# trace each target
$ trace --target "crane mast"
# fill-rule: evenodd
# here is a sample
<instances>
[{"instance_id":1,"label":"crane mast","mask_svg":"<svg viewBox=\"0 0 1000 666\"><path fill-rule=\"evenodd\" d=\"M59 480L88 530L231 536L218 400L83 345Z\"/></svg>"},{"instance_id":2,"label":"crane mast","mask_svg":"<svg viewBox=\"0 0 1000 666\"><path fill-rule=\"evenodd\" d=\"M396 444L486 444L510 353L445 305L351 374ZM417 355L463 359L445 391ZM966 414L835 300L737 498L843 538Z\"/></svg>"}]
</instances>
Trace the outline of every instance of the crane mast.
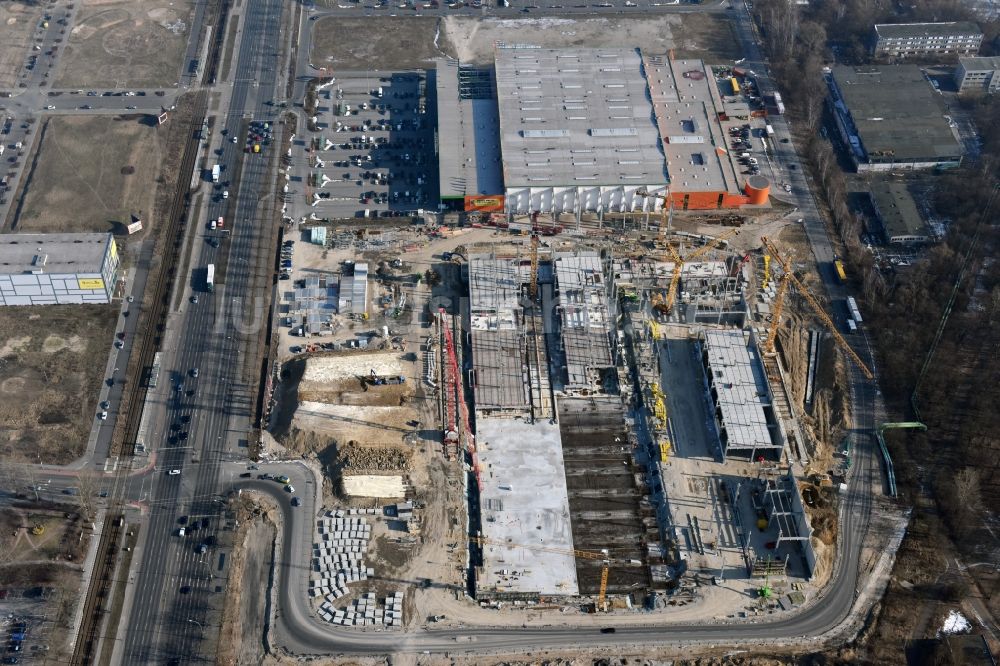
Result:
<instances>
[{"instance_id":1,"label":"crane mast","mask_svg":"<svg viewBox=\"0 0 1000 666\"><path fill-rule=\"evenodd\" d=\"M777 250L773 243L767 237L762 237L761 241L774 260L781 266L784 273L782 277L782 283L779 287L779 297L776 301L766 351L772 352L777 329L780 319L783 300L780 289L787 283L793 285L832 335L837 343L849 356L868 379L873 381L874 375L864 362L840 333L822 306L815 298L804 284L793 274L791 264Z\"/></svg>"}]
</instances>

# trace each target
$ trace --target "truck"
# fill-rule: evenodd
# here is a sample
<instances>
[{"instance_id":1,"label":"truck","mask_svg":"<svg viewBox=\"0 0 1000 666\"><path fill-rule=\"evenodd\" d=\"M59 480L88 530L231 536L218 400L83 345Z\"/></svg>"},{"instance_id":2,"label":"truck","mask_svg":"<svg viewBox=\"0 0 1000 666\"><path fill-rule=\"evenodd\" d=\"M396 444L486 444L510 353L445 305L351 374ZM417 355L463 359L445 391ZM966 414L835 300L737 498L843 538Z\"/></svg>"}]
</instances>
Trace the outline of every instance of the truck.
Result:
<instances>
[{"instance_id":1,"label":"truck","mask_svg":"<svg viewBox=\"0 0 1000 666\"><path fill-rule=\"evenodd\" d=\"M773 128L769 123L765 127L767 136L772 136L776 133L775 132Z\"/></svg>"},{"instance_id":2,"label":"truck","mask_svg":"<svg viewBox=\"0 0 1000 666\"><path fill-rule=\"evenodd\" d=\"M215 276L215 268L214 264L207 264L206 279L206 287L209 292L214 292Z\"/></svg>"},{"instance_id":3,"label":"truck","mask_svg":"<svg viewBox=\"0 0 1000 666\"><path fill-rule=\"evenodd\" d=\"M835 259L834 264L835 271L838 279L841 284L846 283L847 279L845 268L843 263L840 259Z\"/></svg>"},{"instance_id":4,"label":"truck","mask_svg":"<svg viewBox=\"0 0 1000 666\"><path fill-rule=\"evenodd\" d=\"M221 166L217 164L212 167L212 183L219 183L221 174Z\"/></svg>"},{"instance_id":5,"label":"truck","mask_svg":"<svg viewBox=\"0 0 1000 666\"><path fill-rule=\"evenodd\" d=\"M850 312L852 318L856 324L861 324L863 321L855 299L852 297L847 297L847 305Z\"/></svg>"},{"instance_id":6,"label":"truck","mask_svg":"<svg viewBox=\"0 0 1000 666\"><path fill-rule=\"evenodd\" d=\"M782 98L779 92L775 92L773 96L774 100L774 104L777 114L781 115L785 113L785 106L783 102Z\"/></svg>"}]
</instances>

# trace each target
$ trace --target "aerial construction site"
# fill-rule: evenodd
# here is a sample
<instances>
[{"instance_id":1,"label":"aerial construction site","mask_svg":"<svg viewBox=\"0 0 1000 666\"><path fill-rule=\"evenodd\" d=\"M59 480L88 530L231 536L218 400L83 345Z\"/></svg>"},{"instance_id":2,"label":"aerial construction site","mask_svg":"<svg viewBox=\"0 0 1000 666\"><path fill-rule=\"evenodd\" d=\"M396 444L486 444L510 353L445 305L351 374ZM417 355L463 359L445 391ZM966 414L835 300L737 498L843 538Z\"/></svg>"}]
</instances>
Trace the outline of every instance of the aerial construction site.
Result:
<instances>
[{"instance_id":1,"label":"aerial construction site","mask_svg":"<svg viewBox=\"0 0 1000 666\"><path fill-rule=\"evenodd\" d=\"M746 612L748 588L755 608L790 609L804 602L811 582L828 573L818 559L809 509L828 502L837 489L830 473L812 474L804 435L782 378L786 371L774 348L785 298L793 282L805 290L770 240L758 251L736 251L728 241L741 233L739 228L712 235L659 231L627 233L615 244L542 237L536 215L532 218L536 233L466 247L467 257L456 256L469 297L453 300L459 308L438 310L440 401L446 453L466 460L471 544L467 586L481 605L582 604L594 611L688 605L709 597L731 607L726 614ZM818 358L810 355L805 372L814 377ZM839 335L816 329L809 340Z\"/></svg>"}]
</instances>

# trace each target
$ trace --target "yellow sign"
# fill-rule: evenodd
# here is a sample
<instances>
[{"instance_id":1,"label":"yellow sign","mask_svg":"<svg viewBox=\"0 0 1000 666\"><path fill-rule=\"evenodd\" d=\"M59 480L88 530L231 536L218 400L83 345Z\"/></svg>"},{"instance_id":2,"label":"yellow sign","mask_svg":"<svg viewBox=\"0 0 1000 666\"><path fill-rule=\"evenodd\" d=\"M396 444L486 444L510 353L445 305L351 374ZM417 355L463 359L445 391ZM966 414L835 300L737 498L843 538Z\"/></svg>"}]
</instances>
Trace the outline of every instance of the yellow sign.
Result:
<instances>
[{"instance_id":1,"label":"yellow sign","mask_svg":"<svg viewBox=\"0 0 1000 666\"><path fill-rule=\"evenodd\" d=\"M104 280L100 278L78 278L78 289L95 290L104 289L105 287Z\"/></svg>"}]
</instances>

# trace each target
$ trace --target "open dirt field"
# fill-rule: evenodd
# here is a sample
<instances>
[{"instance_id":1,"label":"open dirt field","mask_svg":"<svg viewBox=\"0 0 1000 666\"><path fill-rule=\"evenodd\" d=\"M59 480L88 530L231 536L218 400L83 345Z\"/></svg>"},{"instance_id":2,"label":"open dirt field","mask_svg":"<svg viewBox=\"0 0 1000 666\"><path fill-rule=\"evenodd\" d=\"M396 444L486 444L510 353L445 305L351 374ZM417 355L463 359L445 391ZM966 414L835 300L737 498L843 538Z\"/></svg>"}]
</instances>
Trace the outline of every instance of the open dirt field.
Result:
<instances>
[{"instance_id":1,"label":"open dirt field","mask_svg":"<svg viewBox=\"0 0 1000 666\"><path fill-rule=\"evenodd\" d=\"M41 130L35 159L25 183L22 203L11 226L17 232L124 232L132 214L141 215L147 230L154 205L163 154L163 137L160 129L146 125L134 117L57 117L47 120Z\"/></svg>"},{"instance_id":2,"label":"open dirt field","mask_svg":"<svg viewBox=\"0 0 1000 666\"><path fill-rule=\"evenodd\" d=\"M113 336L117 313L114 306L67 306L11 307L0 309L0 455L9 461L68 463L83 452L97 409L97 398Z\"/></svg>"},{"instance_id":3,"label":"open dirt field","mask_svg":"<svg viewBox=\"0 0 1000 666\"><path fill-rule=\"evenodd\" d=\"M433 58L450 57L472 64L492 64L494 42L525 43L548 47L638 47L654 52L664 53L673 47L677 57L703 58L710 62L726 62L741 57L729 20L706 14L686 14L643 17L483 19L469 17L419 18L400 19L376 17L349 19L331 17L316 22L311 60L316 66L350 70L394 70L426 67ZM380 35L376 40L358 39L357 34Z\"/></svg>"},{"instance_id":4,"label":"open dirt field","mask_svg":"<svg viewBox=\"0 0 1000 666\"><path fill-rule=\"evenodd\" d=\"M438 24L437 19L411 17L404 20L378 17L364 18L342 18L338 16L325 18L315 22L311 55L311 62L317 67L327 67L350 70L397 70L426 68L434 58L450 56L436 49L434 42Z\"/></svg>"},{"instance_id":5,"label":"open dirt field","mask_svg":"<svg viewBox=\"0 0 1000 666\"><path fill-rule=\"evenodd\" d=\"M191 7L190 2L170 2L166 0L85 0L75 25L69 35L56 78L55 87L112 87L131 88L167 86L176 84L189 34Z\"/></svg>"},{"instance_id":6,"label":"open dirt field","mask_svg":"<svg viewBox=\"0 0 1000 666\"><path fill-rule=\"evenodd\" d=\"M0 87L14 87L19 72L30 47L32 36L43 14L43 9L40 4L17 2L2 2L0 6Z\"/></svg>"},{"instance_id":7,"label":"open dirt field","mask_svg":"<svg viewBox=\"0 0 1000 666\"><path fill-rule=\"evenodd\" d=\"M268 582L273 561L273 547L276 534L274 506L266 499L259 502L255 496L244 497L238 509L237 517L240 525L230 566L229 584L226 593L226 600L221 629L221 645L218 664L244 664L261 663L265 655L263 639L264 626L266 622L267 596L270 592Z\"/></svg>"}]
</instances>

